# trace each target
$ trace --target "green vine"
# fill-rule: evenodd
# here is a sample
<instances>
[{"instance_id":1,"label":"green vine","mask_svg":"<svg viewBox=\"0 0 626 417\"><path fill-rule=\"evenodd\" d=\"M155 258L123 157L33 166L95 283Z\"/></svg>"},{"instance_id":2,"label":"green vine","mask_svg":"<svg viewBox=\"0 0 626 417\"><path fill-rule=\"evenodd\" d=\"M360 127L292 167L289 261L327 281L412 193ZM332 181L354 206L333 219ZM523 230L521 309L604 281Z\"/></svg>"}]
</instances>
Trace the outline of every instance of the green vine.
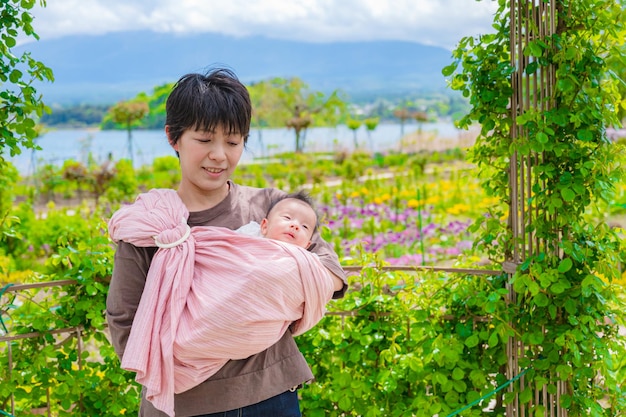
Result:
<instances>
[{"instance_id":1,"label":"green vine","mask_svg":"<svg viewBox=\"0 0 626 417\"><path fill-rule=\"evenodd\" d=\"M106 336L104 312L108 278L111 274L113 249L110 241L104 232L106 224L101 220L82 220L81 213L64 215L65 223L74 225L74 229L60 230L52 225L56 232L57 242L42 272L30 272L30 278L22 277L21 282L61 280L74 280L76 284L40 289L23 290L16 294L8 304L3 305L2 318L11 328L11 334L41 334L37 336L13 339L3 352L8 353L0 357L1 379L7 383L0 384L0 409L8 411L11 398L17 406L20 416L35 415L38 409L49 407L54 416L122 415L126 412L136 413L140 396L138 386L134 381L134 375L121 369L116 355ZM79 228L82 234L77 241L73 235Z\"/></svg>"},{"instance_id":2,"label":"green vine","mask_svg":"<svg viewBox=\"0 0 626 417\"><path fill-rule=\"evenodd\" d=\"M317 380L301 391L303 408L308 416L415 416L426 417L451 415L469 404L480 405L463 411L463 415L480 415L493 399L496 404L492 409L493 415L502 415L502 396L493 389L508 382L502 372L507 360L504 347L513 330L508 323L508 309L502 284L503 276L471 276L462 274L411 272L384 272L384 262L375 256L361 255L359 263L366 265L351 282L352 290L345 298L332 303L332 310L319 325L318 331L308 332L296 340L312 368Z\"/></svg>"},{"instance_id":3,"label":"green vine","mask_svg":"<svg viewBox=\"0 0 626 417\"><path fill-rule=\"evenodd\" d=\"M455 62L444 70L445 75L452 75L451 86L470 98L473 110L460 122L464 128L477 121L483 129L469 158L479 166L485 190L500 199L501 204L493 208L491 216L476 223L474 230L480 232L477 244L499 262L511 260L514 246L519 244L505 220L511 207L509 164L526 158L534 162L531 173L532 191L527 197L526 230L541 244L527 255L510 281L518 299L511 320L524 347L519 367L530 368L525 385L506 397L509 402L517 394L522 404L530 403L535 388L547 387L548 392L554 394L558 383L566 383L566 389L558 405L574 416L613 416L624 410L625 383L617 377L613 352L625 352L616 335L624 306L616 297L611 282L620 276L619 264L624 255L620 250L620 237L605 222L589 215L614 197L615 187L624 177L619 155L624 148L607 140L606 127L619 126L618 112L623 103L623 84L608 67L608 59L623 55L626 14L623 2L611 0L556 1L556 30L554 34L535 37L524 45L523 54L529 60L524 69L512 66L509 46L510 30L509 2L501 2L494 25L499 32L478 38L464 38L454 53ZM512 75L522 70L528 75L541 75L554 71L556 81L551 95L539 99L536 105L517 115L514 127L510 104L513 96ZM532 13L520 13L520 19L533 30L529 16L533 15L530 2L519 2ZM535 413L543 414L548 404L532 404ZM523 135L511 135L518 126Z\"/></svg>"},{"instance_id":4,"label":"green vine","mask_svg":"<svg viewBox=\"0 0 626 417\"><path fill-rule=\"evenodd\" d=\"M0 33L2 40L0 44L0 97L0 162L4 162L4 155L7 150L11 156L21 153L22 148L36 148L34 140L39 134L33 116L40 117L51 110L45 105L33 85L36 81L53 81L54 77L51 69L31 57L30 53L16 54L14 49L20 37L39 39L32 26L33 17L29 11L39 3L42 7L46 4L45 0L4 0L2 4L2 12L0 22Z\"/></svg>"}]
</instances>

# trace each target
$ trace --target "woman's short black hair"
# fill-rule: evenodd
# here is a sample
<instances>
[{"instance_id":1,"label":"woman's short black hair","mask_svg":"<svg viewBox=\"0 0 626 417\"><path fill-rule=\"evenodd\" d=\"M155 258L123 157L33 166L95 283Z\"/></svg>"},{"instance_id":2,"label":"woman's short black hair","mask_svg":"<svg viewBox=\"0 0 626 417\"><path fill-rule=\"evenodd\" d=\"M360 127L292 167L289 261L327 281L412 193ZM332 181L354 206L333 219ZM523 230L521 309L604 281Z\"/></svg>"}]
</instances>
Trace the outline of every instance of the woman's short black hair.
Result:
<instances>
[{"instance_id":1,"label":"woman's short black hair","mask_svg":"<svg viewBox=\"0 0 626 417\"><path fill-rule=\"evenodd\" d=\"M183 133L189 129L207 131L214 131L216 127L221 125L228 134L242 134L246 144L249 134L252 111L251 101L248 90L239 80L232 70L224 68L216 68L205 74L193 73L182 76L174 86L166 102L166 124L169 130L169 140L172 145L177 143Z\"/></svg>"}]
</instances>

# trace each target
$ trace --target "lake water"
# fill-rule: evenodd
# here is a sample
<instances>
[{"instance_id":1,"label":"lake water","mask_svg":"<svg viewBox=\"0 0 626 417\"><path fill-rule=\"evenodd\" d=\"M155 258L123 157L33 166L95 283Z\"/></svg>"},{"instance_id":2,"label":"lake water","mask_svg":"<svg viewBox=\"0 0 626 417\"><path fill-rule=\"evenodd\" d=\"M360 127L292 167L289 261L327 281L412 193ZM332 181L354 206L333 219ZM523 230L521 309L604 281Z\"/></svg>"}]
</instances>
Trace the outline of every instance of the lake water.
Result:
<instances>
[{"instance_id":1,"label":"lake water","mask_svg":"<svg viewBox=\"0 0 626 417\"><path fill-rule=\"evenodd\" d=\"M28 175L34 172L35 167L45 164L62 165L64 161L70 159L86 163L90 155L98 162L105 161L109 154L116 160L129 157L127 131L113 130L81 129L63 129L49 131L37 139L37 144L43 149L36 151L26 150L11 160L23 175ZM359 148L382 152L399 148L401 137L409 137L419 131L440 143L456 141L468 132L457 129L451 122L421 123L406 123L403 129L400 124L381 124L374 130L368 134L364 127L359 128L356 133ZM275 129L252 129L242 161L251 161L255 158L270 156L277 153L295 150L295 135L293 130L281 128ZM316 152L346 150L351 151L354 147L354 132L342 125L334 128L312 128L307 130L305 140L305 152ZM136 167L152 163L154 158L169 155L176 155L167 142L164 130L136 130L132 132L134 161Z\"/></svg>"}]
</instances>

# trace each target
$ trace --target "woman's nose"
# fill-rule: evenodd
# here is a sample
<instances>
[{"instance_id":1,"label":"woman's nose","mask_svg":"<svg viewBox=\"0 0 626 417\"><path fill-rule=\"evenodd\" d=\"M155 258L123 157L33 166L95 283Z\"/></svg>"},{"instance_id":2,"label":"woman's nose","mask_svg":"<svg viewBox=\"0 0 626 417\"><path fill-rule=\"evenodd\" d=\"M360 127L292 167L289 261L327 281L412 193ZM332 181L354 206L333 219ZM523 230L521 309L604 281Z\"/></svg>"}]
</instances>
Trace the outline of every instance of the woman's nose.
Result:
<instances>
[{"instance_id":1,"label":"woman's nose","mask_svg":"<svg viewBox=\"0 0 626 417\"><path fill-rule=\"evenodd\" d=\"M225 152L222 146L218 144L215 145L215 146L210 149L208 155L210 159L215 160L224 160L225 158Z\"/></svg>"}]
</instances>

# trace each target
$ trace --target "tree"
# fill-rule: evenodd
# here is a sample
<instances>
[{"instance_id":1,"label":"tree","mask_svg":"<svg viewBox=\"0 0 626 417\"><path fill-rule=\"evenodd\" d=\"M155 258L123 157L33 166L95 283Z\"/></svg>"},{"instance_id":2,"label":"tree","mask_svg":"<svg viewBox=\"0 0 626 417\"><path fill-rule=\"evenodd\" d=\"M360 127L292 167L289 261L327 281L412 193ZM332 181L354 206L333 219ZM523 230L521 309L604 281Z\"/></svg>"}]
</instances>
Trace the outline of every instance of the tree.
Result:
<instances>
[{"instance_id":1,"label":"tree","mask_svg":"<svg viewBox=\"0 0 626 417\"><path fill-rule=\"evenodd\" d=\"M346 113L346 101L341 97L339 92L335 91L328 96L322 93L309 90L309 86L297 77L286 80L281 78L272 79L272 84L277 90L282 109L282 115L285 127L294 129L295 135L295 152L303 152L306 130L313 125L329 125L336 126L341 117Z\"/></svg>"},{"instance_id":2,"label":"tree","mask_svg":"<svg viewBox=\"0 0 626 417\"><path fill-rule=\"evenodd\" d=\"M134 100L136 101L122 101L113 106L109 111L106 117L108 117L114 122L123 126L127 131L127 142L129 159L133 162L132 130L146 115L149 111L149 105L144 101Z\"/></svg>"},{"instance_id":3,"label":"tree","mask_svg":"<svg viewBox=\"0 0 626 417\"><path fill-rule=\"evenodd\" d=\"M354 148L356 151L358 148L358 144L357 137L356 133L357 131L363 123L363 121L356 118L350 117L346 120L346 124L349 129L352 130L353 134L353 138Z\"/></svg>"},{"instance_id":4,"label":"tree","mask_svg":"<svg viewBox=\"0 0 626 417\"><path fill-rule=\"evenodd\" d=\"M29 11L35 6L36 1L4 0L0 22L0 36L3 40L0 44L0 112L0 166L5 162L3 155L7 150L11 156L21 154L21 148L33 149L37 147L34 141L38 136L36 122L44 113L50 111L33 85L35 81L54 81L53 71L40 62L31 57L30 52L25 52L20 56L16 56L12 50L16 45L21 32L28 37L40 40L32 25L33 18ZM40 6L45 7L47 1L39 0Z\"/></svg>"},{"instance_id":5,"label":"tree","mask_svg":"<svg viewBox=\"0 0 626 417\"><path fill-rule=\"evenodd\" d=\"M369 117L364 120L364 122L367 132L369 142L371 150L372 152L374 149L371 134L377 127L379 123L380 119L379 117Z\"/></svg>"},{"instance_id":6,"label":"tree","mask_svg":"<svg viewBox=\"0 0 626 417\"><path fill-rule=\"evenodd\" d=\"M422 124L429 121L429 118L427 113L422 111L417 111L412 114L414 121L415 119L418 124L418 131L421 135L422 129Z\"/></svg>"},{"instance_id":7,"label":"tree","mask_svg":"<svg viewBox=\"0 0 626 417\"><path fill-rule=\"evenodd\" d=\"M141 120L141 127L148 129L163 129L165 124L166 112L165 108L167 99L175 83L166 83L153 88L152 94L148 95L141 93L132 100L147 102L149 110L147 115Z\"/></svg>"},{"instance_id":8,"label":"tree","mask_svg":"<svg viewBox=\"0 0 626 417\"><path fill-rule=\"evenodd\" d=\"M396 108L393 113L394 117L398 118L400 120L401 130L401 137L404 136L404 126L407 120L411 119L412 117L412 112L405 106L407 105L403 105L403 106Z\"/></svg>"},{"instance_id":9,"label":"tree","mask_svg":"<svg viewBox=\"0 0 626 417\"><path fill-rule=\"evenodd\" d=\"M252 115L251 126L258 128L258 137L260 148L264 153L264 147L262 135L262 129L276 124L277 111L281 106L277 88L276 90L269 80L264 80L247 86L250 96L252 104Z\"/></svg>"}]
</instances>

